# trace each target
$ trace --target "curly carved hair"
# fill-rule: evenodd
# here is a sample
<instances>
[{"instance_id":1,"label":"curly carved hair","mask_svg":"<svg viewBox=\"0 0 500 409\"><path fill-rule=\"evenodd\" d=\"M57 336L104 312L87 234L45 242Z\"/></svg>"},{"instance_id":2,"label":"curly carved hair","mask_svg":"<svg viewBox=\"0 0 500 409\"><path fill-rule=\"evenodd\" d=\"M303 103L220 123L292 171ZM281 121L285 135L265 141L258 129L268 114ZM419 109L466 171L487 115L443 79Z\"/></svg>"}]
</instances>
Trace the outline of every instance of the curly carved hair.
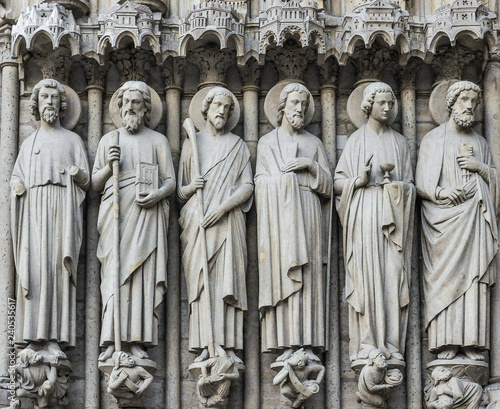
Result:
<instances>
[{"instance_id":1,"label":"curly carved hair","mask_svg":"<svg viewBox=\"0 0 500 409\"><path fill-rule=\"evenodd\" d=\"M231 91L223 87L213 87L207 94L204 99L202 103L202 108L201 112L205 120L207 119L207 115L210 105L213 101L216 96L224 96L228 97L231 101L231 105L228 114L228 118L230 117L233 111L235 106L234 101L235 96Z\"/></svg>"},{"instance_id":2,"label":"curly carved hair","mask_svg":"<svg viewBox=\"0 0 500 409\"><path fill-rule=\"evenodd\" d=\"M64 86L58 81L54 79L43 79L34 86L31 97L29 103L29 108L31 113L37 121L40 120L39 103L39 96L40 92L43 87L56 89L59 93L60 97L60 101L59 116L62 120L64 117L65 111L68 105L66 92Z\"/></svg>"},{"instance_id":3,"label":"curly carved hair","mask_svg":"<svg viewBox=\"0 0 500 409\"><path fill-rule=\"evenodd\" d=\"M446 97L446 107L448 112L451 113L454 105L459 96L462 91L467 91L471 90L476 92L478 96L478 101L476 107L479 105L482 96L482 92L480 87L472 82L468 81L459 81L450 86L448 89Z\"/></svg>"},{"instance_id":4,"label":"curly carved hair","mask_svg":"<svg viewBox=\"0 0 500 409\"><path fill-rule=\"evenodd\" d=\"M136 91L141 92L144 100L146 111L144 118L144 125L149 126L151 119L152 106L150 89L144 82L140 81L128 81L122 85L118 92L117 98L118 102L118 106L121 112L123 105L123 96L126 91Z\"/></svg>"},{"instance_id":5,"label":"curly carved hair","mask_svg":"<svg viewBox=\"0 0 500 409\"><path fill-rule=\"evenodd\" d=\"M303 85L299 83L290 83L284 87L280 94L277 119L277 126L281 126L284 114L284 110L287 100L288 96L293 92L306 93L308 97L306 104L306 113L308 109L311 96L310 91Z\"/></svg>"},{"instance_id":6,"label":"curly carved hair","mask_svg":"<svg viewBox=\"0 0 500 409\"><path fill-rule=\"evenodd\" d=\"M392 96L392 101L395 102L396 98L394 93L391 87L387 84L383 82L373 82L368 85L365 89L363 93L363 100L361 104L361 108L367 117L371 114L372 109L376 94L390 92Z\"/></svg>"}]
</instances>

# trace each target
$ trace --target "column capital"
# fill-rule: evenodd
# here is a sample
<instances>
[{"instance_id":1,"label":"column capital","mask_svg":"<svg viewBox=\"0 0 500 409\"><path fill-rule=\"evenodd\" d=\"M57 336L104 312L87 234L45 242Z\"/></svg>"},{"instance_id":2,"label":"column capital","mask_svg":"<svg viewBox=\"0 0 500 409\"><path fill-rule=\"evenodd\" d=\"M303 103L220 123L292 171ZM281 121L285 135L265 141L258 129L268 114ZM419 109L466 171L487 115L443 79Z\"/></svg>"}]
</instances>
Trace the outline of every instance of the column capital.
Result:
<instances>
[{"instance_id":1,"label":"column capital","mask_svg":"<svg viewBox=\"0 0 500 409\"><path fill-rule=\"evenodd\" d=\"M82 66L84 69L85 74L88 86L87 89L96 88L96 87L104 89L105 82L106 76L106 67L99 64L96 60L92 59L84 59L82 62Z\"/></svg>"},{"instance_id":2,"label":"column capital","mask_svg":"<svg viewBox=\"0 0 500 409\"><path fill-rule=\"evenodd\" d=\"M293 43L291 43L279 48L272 48L267 51L266 56L267 60L273 63L279 74L279 80L302 80L309 63L315 60L317 55L315 49L308 47L301 47Z\"/></svg>"},{"instance_id":3,"label":"column capital","mask_svg":"<svg viewBox=\"0 0 500 409\"><path fill-rule=\"evenodd\" d=\"M466 65L470 64L474 59L483 59L482 51L475 51L459 44L457 44L453 47L448 45L438 48L432 60L431 65L435 74L434 83L436 84L442 81L454 79L461 80L462 78L462 71Z\"/></svg>"},{"instance_id":4,"label":"column capital","mask_svg":"<svg viewBox=\"0 0 500 409\"><path fill-rule=\"evenodd\" d=\"M261 73L263 66L259 65L257 60L255 58L251 58L245 65L238 67L241 75L244 87L250 87L254 86L258 87L260 80Z\"/></svg>"},{"instance_id":5,"label":"column capital","mask_svg":"<svg viewBox=\"0 0 500 409\"><path fill-rule=\"evenodd\" d=\"M182 91L183 82L184 84L186 59L177 57L170 57L163 63L163 68L165 79L165 90L172 88L180 88Z\"/></svg>"},{"instance_id":6,"label":"column capital","mask_svg":"<svg viewBox=\"0 0 500 409\"><path fill-rule=\"evenodd\" d=\"M419 68L422 63L421 59L411 58L403 69L400 70L399 74L400 86L400 90L409 89L416 89L416 75Z\"/></svg>"},{"instance_id":7,"label":"column capital","mask_svg":"<svg viewBox=\"0 0 500 409\"><path fill-rule=\"evenodd\" d=\"M379 45L376 43L370 48L358 47L349 59L351 65L354 67L356 75L356 83L366 80L381 80L384 72L388 66L396 65L398 60L398 55L396 51Z\"/></svg>"},{"instance_id":8,"label":"column capital","mask_svg":"<svg viewBox=\"0 0 500 409\"><path fill-rule=\"evenodd\" d=\"M321 89L336 88L337 79L338 79L339 66L338 62L334 57L330 57L323 64L319 66L320 75L321 79L321 85L322 83Z\"/></svg>"},{"instance_id":9,"label":"column capital","mask_svg":"<svg viewBox=\"0 0 500 409\"><path fill-rule=\"evenodd\" d=\"M188 53L187 60L198 68L200 76L200 89L202 84L206 86L214 84L221 85L225 84L226 73L232 68L236 60L236 54L234 50L224 49L221 50L217 45L213 44L213 45L202 46Z\"/></svg>"},{"instance_id":10,"label":"column capital","mask_svg":"<svg viewBox=\"0 0 500 409\"><path fill-rule=\"evenodd\" d=\"M256 85L246 85L242 87L242 91L243 93L247 91L253 91L258 93L259 91L260 93L260 87Z\"/></svg>"}]
</instances>

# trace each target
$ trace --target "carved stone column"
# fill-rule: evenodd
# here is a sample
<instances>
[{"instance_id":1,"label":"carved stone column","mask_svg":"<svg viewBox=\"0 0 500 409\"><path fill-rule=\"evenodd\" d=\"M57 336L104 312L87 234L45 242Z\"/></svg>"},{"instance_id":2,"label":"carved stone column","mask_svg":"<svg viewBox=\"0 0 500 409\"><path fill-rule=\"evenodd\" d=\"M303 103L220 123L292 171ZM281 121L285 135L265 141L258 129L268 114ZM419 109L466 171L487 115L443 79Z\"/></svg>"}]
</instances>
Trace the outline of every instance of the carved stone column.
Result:
<instances>
[{"instance_id":1,"label":"carved stone column","mask_svg":"<svg viewBox=\"0 0 500 409\"><path fill-rule=\"evenodd\" d=\"M180 359L181 353L180 345L181 339L181 313L181 284L180 280L181 272L181 257L179 237L180 233L180 227L178 223L179 215L179 205L177 200L170 200L170 223L168 235L169 246L168 269L168 284L166 298L166 336L166 383L165 404L167 409L181 409L181 363ZM184 77L185 59L168 59L164 66L166 85L165 91L167 112L166 135L169 142L175 169L177 174L181 147L181 96Z\"/></svg>"},{"instance_id":2,"label":"carved stone column","mask_svg":"<svg viewBox=\"0 0 500 409\"><path fill-rule=\"evenodd\" d=\"M500 142L498 137L500 134L500 111L499 107L500 83L500 54L495 54L490 56L490 60L487 65L485 70L483 82L484 108L484 122L485 136L490 146L492 153L494 162L498 168L500 165ZM486 388L489 394L491 403L487 409L496 409L500 408L500 343L495 341L500 335L500 323L498 315L500 308L500 289L498 285L491 289L491 332L490 337L492 341L490 352L490 377L489 384Z\"/></svg>"},{"instance_id":3,"label":"carved stone column","mask_svg":"<svg viewBox=\"0 0 500 409\"><path fill-rule=\"evenodd\" d=\"M100 405L100 374L98 367L100 328L101 324L100 297L100 264L97 257L97 246L99 237L97 229L97 224L100 198L99 194L90 189L87 193L86 267L86 295L85 304L86 308L85 331L86 336L85 341L86 358L85 367L86 371L85 386L85 409L98 409ZM103 100L105 73L104 68L99 66L95 60L84 60L83 65L87 79L88 109L89 120L88 127L88 151L90 168L93 168L98 145L102 136L103 116Z\"/></svg>"},{"instance_id":4,"label":"carved stone column","mask_svg":"<svg viewBox=\"0 0 500 409\"><path fill-rule=\"evenodd\" d=\"M198 87L200 89L205 88L203 87L218 85L225 86L225 77L228 70L235 62L236 58L234 50L225 49L220 50L218 46L214 44L209 44L209 45L201 47L188 53L188 61L198 68L200 75L200 83Z\"/></svg>"},{"instance_id":5,"label":"carved stone column","mask_svg":"<svg viewBox=\"0 0 500 409\"><path fill-rule=\"evenodd\" d=\"M341 407L341 379L340 375L341 371L340 342L340 327L338 267L338 232L337 219L332 220L332 243L330 263L331 264L330 279L329 315L329 346L326 363L326 404L328 408L336 409ZM320 71L322 83L321 90L322 120L322 138L332 170L335 169L337 161L336 109L336 85L338 73L338 63L334 58L329 58L324 65L320 66Z\"/></svg>"},{"instance_id":6,"label":"carved stone column","mask_svg":"<svg viewBox=\"0 0 500 409\"><path fill-rule=\"evenodd\" d=\"M244 407L248 409L259 409L260 405L260 341L258 299L258 274L257 265L258 261L257 234L257 218L254 206L247 214L247 233L248 255L247 280L248 306L244 330L245 338L244 361L246 365L244 399ZM261 69L256 60L252 59L246 66L240 68L243 81L243 105L244 139L250 149L252 167L255 172L258 137L259 113L258 101L260 88L259 84Z\"/></svg>"},{"instance_id":7,"label":"carved stone column","mask_svg":"<svg viewBox=\"0 0 500 409\"><path fill-rule=\"evenodd\" d=\"M419 263L420 243L419 230L415 224L414 231L412 257L412 268L410 286L410 296L406 354L407 404L407 409L420 409L422 405L421 354L420 323L420 286ZM413 172L416 168L417 154L416 111L416 90L415 85L417 68L420 64L419 60L411 59L402 72L400 88L401 94L402 124L402 133L408 142ZM415 215L415 223L417 224L418 215Z\"/></svg>"},{"instance_id":8,"label":"carved stone column","mask_svg":"<svg viewBox=\"0 0 500 409\"><path fill-rule=\"evenodd\" d=\"M15 355L8 355L14 352L13 345L9 342L14 339L8 337L13 335L13 331L8 332L9 324L14 324L14 320L10 318L9 311L16 304L8 301L14 297L15 276L10 223L10 180L18 150L18 140L19 122L18 118L19 106L19 79L18 62L10 58L10 29L0 35L0 50L2 54L0 65L2 72L1 125L0 138L0 264L0 329L0 376L3 380L9 377L8 370L11 358L15 359ZM9 404L6 402L0 402L2 404Z\"/></svg>"}]
</instances>

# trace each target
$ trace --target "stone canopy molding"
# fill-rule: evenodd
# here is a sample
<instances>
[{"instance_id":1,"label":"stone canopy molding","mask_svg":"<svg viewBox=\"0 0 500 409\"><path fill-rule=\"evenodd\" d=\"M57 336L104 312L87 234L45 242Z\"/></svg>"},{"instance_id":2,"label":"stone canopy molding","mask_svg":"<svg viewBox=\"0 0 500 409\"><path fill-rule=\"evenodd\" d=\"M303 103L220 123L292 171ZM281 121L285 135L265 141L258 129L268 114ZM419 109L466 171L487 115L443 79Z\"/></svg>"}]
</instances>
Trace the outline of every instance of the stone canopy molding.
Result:
<instances>
[{"instance_id":1,"label":"stone canopy molding","mask_svg":"<svg viewBox=\"0 0 500 409\"><path fill-rule=\"evenodd\" d=\"M500 293L497 288L500 208L500 79L499 1L491 0L0 0L0 409L500 409Z\"/></svg>"}]
</instances>

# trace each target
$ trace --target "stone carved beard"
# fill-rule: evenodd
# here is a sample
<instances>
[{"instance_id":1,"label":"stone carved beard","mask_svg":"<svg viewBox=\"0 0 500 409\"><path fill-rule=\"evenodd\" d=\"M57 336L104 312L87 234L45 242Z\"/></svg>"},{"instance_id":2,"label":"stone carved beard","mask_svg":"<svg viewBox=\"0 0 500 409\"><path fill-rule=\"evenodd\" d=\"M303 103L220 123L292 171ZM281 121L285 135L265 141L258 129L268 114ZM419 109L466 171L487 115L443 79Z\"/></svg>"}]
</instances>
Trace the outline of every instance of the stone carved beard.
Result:
<instances>
[{"instance_id":1,"label":"stone carved beard","mask_svg":"<svg viewBox=\"0 0 500 409\"><path fill-rule=\"evenodd\" d=\"M143 123L145 112L143 111L125 110L122 115L122 123L125 129L131 133L136 132Z\"/></svg>"},{"instance_id":2,"label":"stone carved beard","mask_svg":"<svg viewBox=\"0 0 500 409\"><path fill-rule=\"evenodd\" d=\"M457 126L461 128L466 129L471 127L474 121L474 114L467 111L458 112L458 109L454 108L452 110L452 116L454 121L457 125Z\"/></svg>"},{"instance_id":3,"label":"stone carved beard","mask_svg":"<svg viewBox=\"0 0 500 409\"><path fill-rule=\"evenodd\" d=\"M220 130L224 128L226 123L226 121L224 117L219 115L217 115L212 123L213 126L218 130Z\"/></svg>"},{"instance_id":4,"label":"stone carved beard","mask_svg":"<svg viewBox=\"0 0 500 409\"><path fill-rule=\"evenodd\" d=\"M285 111L285 115L287 119L290 124L295 130L299 130L303 128L305 123L305 119L304 115L296 112L290 113L289 113Z\"/></svg>"},{"instance_id":5,"label":"stone carved beard","mask_svg":"<svg viewBox=\"0 0 500 409\"><path fill-rule=\"evenodd\" d=\"M45 107L41 113L41 117L45 122L49 124L53 124L55 122L59 115L58 111L55 108L51 107Z\"/></svg>"}]
</instances>

